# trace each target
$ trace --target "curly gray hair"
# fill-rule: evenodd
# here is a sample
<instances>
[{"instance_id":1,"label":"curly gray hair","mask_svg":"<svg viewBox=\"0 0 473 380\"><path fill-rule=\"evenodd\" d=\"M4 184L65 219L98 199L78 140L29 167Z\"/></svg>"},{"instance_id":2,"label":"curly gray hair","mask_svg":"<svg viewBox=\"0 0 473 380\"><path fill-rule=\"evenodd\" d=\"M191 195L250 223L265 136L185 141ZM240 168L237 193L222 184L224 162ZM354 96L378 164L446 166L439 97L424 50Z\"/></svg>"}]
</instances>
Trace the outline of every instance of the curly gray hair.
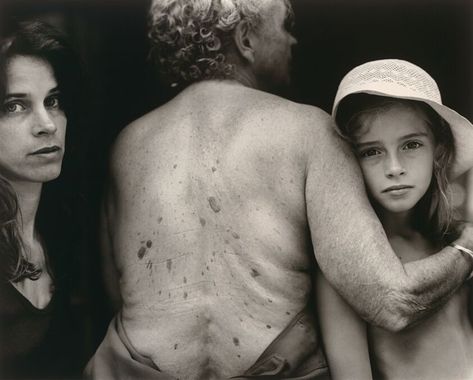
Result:
<instances>
[{"instance_id":1,"label":"curly gray hair","mask_svg":"<svg viewBox=\"0 0 473 380\"><path fill-rule=\"evenodd\" d=\"M172 86L190 83L205 79L216 79L231 78L234 71L233 64L226 62L227 47L231 45L233 31L240 21L246 20L251 29L257 30L261 23L261 11L272 0L154 0L150 9L150 24L149 37L151 41L151 57L158 63L160 70L170 81Z\"/></svg>"}]
</instances>

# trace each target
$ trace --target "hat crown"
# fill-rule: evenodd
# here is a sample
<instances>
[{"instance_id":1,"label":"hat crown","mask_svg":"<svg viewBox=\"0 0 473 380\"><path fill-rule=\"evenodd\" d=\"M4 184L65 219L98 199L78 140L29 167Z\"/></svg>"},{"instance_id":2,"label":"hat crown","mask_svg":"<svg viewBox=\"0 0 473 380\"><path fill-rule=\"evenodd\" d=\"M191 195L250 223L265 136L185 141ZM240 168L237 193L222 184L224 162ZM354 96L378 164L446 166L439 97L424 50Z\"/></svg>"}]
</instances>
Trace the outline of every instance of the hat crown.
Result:
<instances>
[{"instance_id":1,"label":"hat crown","mask_svg":"<svg viewBox=\"0 0 473 380\"><path fill-rule=\"evenodd\" d=\"M334 104L337 105L341 99L350 94L368 91L380 91L385 92L388 97L390 95L397 96L403 95L436 102L442 104L440 92L438 87L434 79L429 74L419 67L409 62L395 59L385 59L366 63L356 67L349 72L342 80L339 86Z\"/></svg>"}]
</instances>

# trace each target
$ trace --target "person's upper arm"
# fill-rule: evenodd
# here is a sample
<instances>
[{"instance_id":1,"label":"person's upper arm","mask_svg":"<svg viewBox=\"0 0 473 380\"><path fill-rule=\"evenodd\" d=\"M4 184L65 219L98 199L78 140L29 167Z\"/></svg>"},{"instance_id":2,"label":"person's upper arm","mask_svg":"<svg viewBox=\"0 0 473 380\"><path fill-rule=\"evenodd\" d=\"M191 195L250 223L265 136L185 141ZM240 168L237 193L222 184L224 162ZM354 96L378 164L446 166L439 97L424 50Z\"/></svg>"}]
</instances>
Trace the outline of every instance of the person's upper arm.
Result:
<instances>
[{"instance_id":1,"label":"person's upper arm","mask_svg":"<svg viewBox=\"0 0 473 380\"><path fill-rule=\"evenodd\" d=\"M336 292L330 285L324 277L319 270L316 277L316 298L318 315L325 352L329 367L332 380L340 380L342 379L351 380L355 379L366 380L372 379L372 375L369 354L366 323L358 317L350 307Z\"/></svg>"},{"instance_id":2,"label":"person's upper arm","mask_svg":"<svg viewBox=\"0 0 473 380\"><path fill-rule=\"evenodd\" d=\"M308 148L311 153L307 170L306 195L307 211L315 254L318 264L327 279L337 290L363 317L372 320L379 312L381 305L379 301L391 291L385 285L389 283L395 286L396 281L389 281L395 274L403 271L402 265L389 245L384 231L367 198L360 169L348 145L338 137L330 125L331 119L319 117L318 130L312 140L313 146Z\"/></svg>"}]
</instances>

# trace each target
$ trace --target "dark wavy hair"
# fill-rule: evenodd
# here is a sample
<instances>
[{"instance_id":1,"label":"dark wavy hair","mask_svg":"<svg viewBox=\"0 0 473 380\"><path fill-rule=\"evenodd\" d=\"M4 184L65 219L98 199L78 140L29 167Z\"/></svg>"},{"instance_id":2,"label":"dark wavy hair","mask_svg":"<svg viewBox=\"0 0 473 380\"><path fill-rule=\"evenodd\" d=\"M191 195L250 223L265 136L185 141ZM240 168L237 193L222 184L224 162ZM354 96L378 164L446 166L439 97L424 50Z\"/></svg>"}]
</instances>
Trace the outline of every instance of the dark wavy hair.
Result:
<instances>
[{"instance_id":1,"label":"dark wavy hair","mask_svg":"<svg viewBox=\"0 0 473 380\"><path fill-rule=\"evenodd\" d=\"M226 54L232 43L233 31L240 21L246 20L251 29L257 30L261 23L261 9L269 0L155 0L150 8L149 19L149 37L151 41L151 48L150 55L157 63L161 72L173 86L183 85L205 79L216 79L231 78L234 73L233 65L226 61Z\"/></svg>"},{"instance_id":2,"label":"dark wavy hair","mask_svg":"<svg viewBox=\"0 0 473 380\"><path fill-rule=\"evenodd\" d=\"M451 242L456 236L454 213L450 195L448 189L448 172L455 158L455 148L453 134L448 123L425 102L365 94L352 94L343 99L339 105L336 117L337 124L343 136L353 144L362 131L364 118L391 108L396 105L412 110L418 111L422 113L434 137L435 145L432 179L428 190L415 206L411 221L413 226L427 238L435 242L444 243ZM376 211L376 204L372 201L373 205Z\"/></svg>"},{"instance_id":3,"label":"dark wavy hair","mask_svg":"<svg viewBox=\"0 0 473 380\"><path fill-rule=\"evenodd\" d=\"M74 128L70 128L71 120L77 119L80 100L82 96L81 91L81 77L80 60L63 34L48 24L37 21L29 21L18 24L12 33L0 41L0 104L3 104L8 81L7 74L7 67L11 59L16 56L28 56L40 58L49 63L52 68L61 93L61 103L68 120L68 131L66 135L66 146L74 151L70 141L75 139ZM20 232L21 216L16 195L8 181L0 176L0 277L9 281L18 282L27 278L34 280L41 274L41 270L27 260L24 253L24 247ZM65 206L61 199L70 196L63 182L56 180L44 187L35 223L42 238L48 242L48 250L56 251L55 240L64 230L64 218L71 214L70 210L63 212L57 211ZM63 159L63 172L67 166L70 172L74 164L66 158L70 153ZM54 262L49 261L50 265L54 266ZM61 213L62 217L56 221ZM67 187L72 190L71 186Z\"/></svg>"}]
</instances>

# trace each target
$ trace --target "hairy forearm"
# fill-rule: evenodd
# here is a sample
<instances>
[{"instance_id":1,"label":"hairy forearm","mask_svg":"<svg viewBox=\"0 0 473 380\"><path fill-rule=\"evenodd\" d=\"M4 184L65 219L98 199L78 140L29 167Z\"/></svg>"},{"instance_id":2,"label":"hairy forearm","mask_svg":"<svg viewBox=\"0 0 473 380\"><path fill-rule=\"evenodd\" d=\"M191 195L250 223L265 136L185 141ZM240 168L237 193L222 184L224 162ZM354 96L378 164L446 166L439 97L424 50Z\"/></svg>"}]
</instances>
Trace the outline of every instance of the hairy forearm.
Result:
<instances>
[{"instance_id":1,"label":"hairy forearm","mask_svg":"<svg viewBox=\"0 0 473 380\"><path fill-rule=\"evenodd\" d=\"M471 272L473 264L472 261L459 252L457 249L447 246L441 252L426 259L408 263L404 266L411 283L409 289L414 301L420 305L419 312L412 312L411 323L414 323L420 319L424 318L434 310L443 305L450 297L464 282Z\"/></svg>"},{"instance_id":2,"label":"hairy forearm","mask_svg":"<svg viewBox=\"0 0 473 380\"><path fill-rule=\"evenodd\" d=\"M431 314L444 304L455 291L461 286L472 271L473 261L456 249L448 246L441 251L421 260L402 264L391 248L387 240L373 239L366 233L362 235L353 233L353 229L358 228L358 224L353 224L346 227L342 235L332 235L328 241L320 239L316 249L316 255L319 266L330 283L361 317L371 324L392 331L398 331L408 327ZM347 236L351 237L352 247L339 250L340 241ZM470 249L473 248L472 239L459 239L457 243ZM472 235L471 230L465 235Z\"/></svg>"},{"instance_id":3,"label":"hairy forearm","mask_svg":"<svg viewBox=\"0 0 473 380\"><path fill-rule=\"evenodd\" d=\"M369 323L393 331L399 331L428 316L444 304L449 298L464 282L471 272L473 265L472 260L456 249L448 246L441 251L426 258L403 265L392 250L387 240L370 238L367 234L357 236L351 229L358 228L358 223L346 226L343 235L333 235L327 240L319 239L315 249L318 264L327 279L337 291L353 308L359 315ZM344 249L339 248L341 240L347 236L351 236L352 246ZM459 240L457 243L472 249L472 242Z\"/></svg>"},{"instance_id":4,"label":"hairy forearm","mask_svg":"<svg viewBox=\"0 0 473 380\"><path fill-rule=\"evenodd\" d=\"M425 318L442 306L463 283L472 270L472 261L467 258L454 248L447 246L440 252L428 258L404 264L405 275L401 277L396 286L387 288L385 300L381 301L382 305L371 322L381 327L396 331L401 330L412 325Z\"/></svg>"}]
</instances>

